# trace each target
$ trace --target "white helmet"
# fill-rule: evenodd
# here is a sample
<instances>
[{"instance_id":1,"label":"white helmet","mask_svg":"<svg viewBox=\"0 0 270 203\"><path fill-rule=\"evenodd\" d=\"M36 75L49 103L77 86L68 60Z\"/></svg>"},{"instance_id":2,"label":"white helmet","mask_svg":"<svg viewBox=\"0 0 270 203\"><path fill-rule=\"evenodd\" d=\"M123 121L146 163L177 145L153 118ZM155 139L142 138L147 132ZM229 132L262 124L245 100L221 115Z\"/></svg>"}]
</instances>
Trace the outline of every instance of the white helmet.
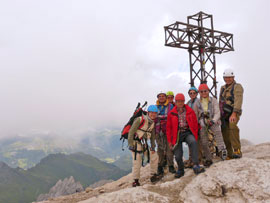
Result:
<instances>
[{"instance_id":1,"label":"white helmet","mask_svg":"<svg viewBox=\"0 0 270 203\"><path fill-rule=\"evenodd\" d=\"M235 77L234 72L232 69L226 69L223 74L223 77Z\"/></svg>"}]
</instances>

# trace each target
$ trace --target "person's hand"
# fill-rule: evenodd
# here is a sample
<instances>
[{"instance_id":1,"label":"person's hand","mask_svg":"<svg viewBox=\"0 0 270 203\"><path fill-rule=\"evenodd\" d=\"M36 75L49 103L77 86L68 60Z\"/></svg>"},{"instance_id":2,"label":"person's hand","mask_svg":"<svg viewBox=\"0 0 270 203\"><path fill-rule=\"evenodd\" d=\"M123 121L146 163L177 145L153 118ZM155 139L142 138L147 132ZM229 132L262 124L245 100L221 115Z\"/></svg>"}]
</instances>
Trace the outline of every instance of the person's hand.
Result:
<instances>
[{"instance_id":1,"label":"person's hand","mask_svg":"<svg viewBox=\"0 0 270 203\"><path fill-rule=\"evenodd\" d=\"M155 149L151 148L150 147L151 154L154 154L155 153Z\"/></svg>"},{"instance_id":2,"label":"person's hand","mask_svg":"<svg viewBox=\"0 0 270 203\"><path fill-rule=\"evenodd\" d=\"M229 119L229 122L233 123L236 122L237 118L236 116L236 112L233 112Z\"/></svg>"},{"instance_id":3,"label":"person's hand","mask_svg":"<svg viewBox=\"0 0 270 203\"><path fill-rule=\"evenodd\" d=\"M172 143L169 143L169 147L172 151L173 147Z\"/></svg>"},{"instance_id":4,"label":"person's hand","mask_svg":"<svg viewBox=\"0 0 270 203\"><path fill-rule=\"evenodd\" d=\"M213 120L209 120L208 123L209 127L210 126L214 125L214 121Z\"/></svg>"},{"instance_id":5,"label":"person's hand","mask_svg":"<svg viewBox=\"0 0 270 203\"><path fill-rule=\"evenodd\" d=\"M129 146L129 148L128 149L133 152L134 151L134 147L133 146Z\"/></svg>"}]
</instances>

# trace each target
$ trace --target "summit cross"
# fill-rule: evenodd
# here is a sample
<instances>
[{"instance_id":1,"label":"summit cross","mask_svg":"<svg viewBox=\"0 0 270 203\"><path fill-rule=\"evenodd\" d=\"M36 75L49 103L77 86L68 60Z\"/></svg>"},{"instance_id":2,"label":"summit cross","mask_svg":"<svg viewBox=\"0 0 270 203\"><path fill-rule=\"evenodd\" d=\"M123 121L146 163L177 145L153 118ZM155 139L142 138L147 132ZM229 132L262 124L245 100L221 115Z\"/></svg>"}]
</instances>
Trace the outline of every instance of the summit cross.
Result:
<instances>
[{"instance_id":1,"label":"summit cross","mask_svg":"<svg viewBox=\"0 0 270 203\"><path fill-rule=\"evenodd\" d=\"M179 22L177 21L173 24L164 27L165 31L165 46L187 49L189 53L190 69L190 83L191 87L195 85L195 81L199 80L200 84L204 83L208 84L210 91L211 95L217 98L217 91L216 68L216 61L215 54L220 54L232 51L234 51L233 44L233 34L228 33L214 30L213 23L213 16L202 11L198 13L187 17L187 23ZM204 27L208 24L210 28ZM195 21L195 24L190 24L190 23Z\"/></svg>"}]
</instances>

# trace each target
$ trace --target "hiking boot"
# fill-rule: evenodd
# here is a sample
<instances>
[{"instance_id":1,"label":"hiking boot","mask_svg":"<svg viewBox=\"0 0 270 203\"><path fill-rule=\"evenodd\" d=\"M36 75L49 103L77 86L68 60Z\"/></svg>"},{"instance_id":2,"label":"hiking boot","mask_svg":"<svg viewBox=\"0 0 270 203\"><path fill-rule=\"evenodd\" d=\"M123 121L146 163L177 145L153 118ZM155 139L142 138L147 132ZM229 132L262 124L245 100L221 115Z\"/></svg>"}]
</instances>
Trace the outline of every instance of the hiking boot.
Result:
<instances>
[{"instance_id":1,"label":"hiking boot","mask_svg":"<svg viewBox=\"0 0 270 203\"><path fill-rule=\"evenodd\" d=\"M137 179L136 178L132 184L132 187L135 187L140 186L139 180Z\"/></svg>"},{"instance_id":2,"label":"hiking boot","mask_svg":"<svg viewBox=\"0 0 270 203\"><path fill-rule=\"evenodd\" d=\"M153 183L154 183L160 180L159 176L156 174L154 174L154 175L150 177L150 181Z\"/></svg>"},{"instance_id":3,"label":"hiking boot","mask_svg":"<svg viewBox=\"0 0 270 203\"><path fill-rule=\"evenodd\" d=\"M218 155L222 160L226 160L227 156L227 150L226 149L222 149L219 153Z\"/></svg>"},{"instance_id":4,"label":"hiking boot","mask_svg":"<svg viewBox=\"0 0 270 203\"><path fill-rule=\"evenodd\" d=\"M213 161L211 160L206 160L204 164L204 166L208 168L209 167L213 164Z\"/></svg>"},{"instance_id":5,"label":"hiking boot","mask_svg":"<svg viewBox=\"0 0 270 203\"><path fill-rule=\"evenodd\" d=\"M182 169L183 170L178 170L175 174L175 178L179 178L183 176L184 176L184 170Z\"/></svg>"},{"instance_id":6,"label":"hiking boot","mask_svg":"<svg viewBox=\"0 0 270 203\"><path fill-rule=\"evenodd\" d=\"M176 173L176 171L173 165L171 166L169 166L169 172L172 173Z\"/></svg>"},{"instance_id":7,"label":"hiking boot","mask_svg":"<svg viewBox=\"0 0 270 203\"><path fill-rule=\"evenodd\" d=\"M192 168L193 166L193 164L191 160L188 160L184 161L184 167L187 168Z\"/></svg>"},{"instance_id":8,"label":"hiking boot","mask_svg":"<svg viewBox=\"0 0 270 203\"><path fill-rule=\"evenodd\" d=\"M232 156L233 159L237 159L242 157L242 153L241 153L240 149L236 150L235 150Z\"/></svg>"},{"instance_id":9,"label":"hiking boot","mask_svg":"<svg viewBox=\"0 0 270 203\"><path fill-rule=\"evenodd\" d=\"M158 170L157 175L159 176L164 174L164 171L162 166L158 166Z\"/></svg>"},{"instance_id":10,"label":"hiking boot","mask_svg":"<svg viewBox=\"0 0 270 203\"><path fill-rule=\"evenodd\" d=\"M196 175L200 173L205 172L205 171L204 167L202 167L199 165L194 165L193 168L193 170Z\"/></svg>"}]
</instances>

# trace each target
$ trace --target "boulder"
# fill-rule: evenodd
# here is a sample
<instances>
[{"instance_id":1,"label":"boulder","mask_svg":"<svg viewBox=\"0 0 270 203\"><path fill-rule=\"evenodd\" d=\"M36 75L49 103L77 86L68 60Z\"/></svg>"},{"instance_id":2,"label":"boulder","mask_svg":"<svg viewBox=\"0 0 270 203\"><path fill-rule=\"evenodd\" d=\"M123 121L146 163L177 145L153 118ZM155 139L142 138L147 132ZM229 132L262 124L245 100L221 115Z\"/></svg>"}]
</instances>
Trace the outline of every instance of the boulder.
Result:
<instances>
[{"instance_id":1,"label":"boulder","mask_svg":"<svg viewBox=\"0 0 270 203\"><path fill-rule=\"evenodd\" d=\"M68 195L73 194L77 192L82 192L83 190L83 188L80 182L75 182L74 178L71 176L70 178L66 178L62 181L63 180L59 180L50 190L48 194L42 194L38 196L37 201L42 201L50 199L48 198L53 198L65 195Z\"/></svg>"}]
</instances>

